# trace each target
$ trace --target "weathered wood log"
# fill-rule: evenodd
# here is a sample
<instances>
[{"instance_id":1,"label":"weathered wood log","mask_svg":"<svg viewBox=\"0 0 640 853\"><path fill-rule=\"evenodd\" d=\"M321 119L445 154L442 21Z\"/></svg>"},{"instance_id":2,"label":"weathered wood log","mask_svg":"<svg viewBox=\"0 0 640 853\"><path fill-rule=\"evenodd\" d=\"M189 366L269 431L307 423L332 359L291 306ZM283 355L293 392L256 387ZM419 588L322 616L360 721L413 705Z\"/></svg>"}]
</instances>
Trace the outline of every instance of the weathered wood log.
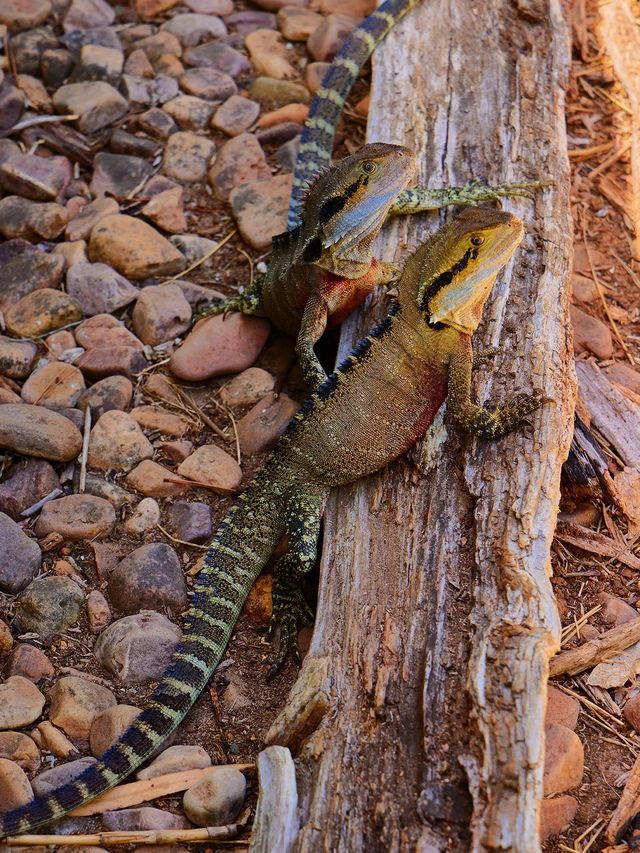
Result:
<instances>
[{"instance_id":1,"label":"weathered wood log","mask_svg":"<svg viewBox=\"0 0 640 853\"><path fill-rule=\"evenodd\" d=\"M259 789L259 794L254 825L254 832L251 840L250 853L289 853L295 840L299 826L297 792L294 764L289 749L278 746L271 746L259 753L257 762Z\"/></svg>"},{"instance_id":2,"label":"weathered wood log","mask_svg":"<svg viewBox=\"0 0 640 853\"><path fill-rule=\"evenodd\" d=\"M402 459L381 473L331 495L325 519L320 595L312 645L285 708L268 733L269 742L286 744L296 753L301 827L293 850L310 851L539 851L538 814L542 792L543 718L548 658L559 646L559 622L549 581L551 540L558 506L560 471L571 439L575 393L571 339L567 316L571 235L563 96L569 62L567 30L557 0L493 0L471 5L464 0L425 0L375 53L368 139L413 145L419 152L422 180L436 187L485 177L489 182L543 178L555 183L531 200L508 200L504 205L524 218L528 235L512 266L495 287L475 347L501 346L493 367L480 369L475 385L479 401L504 401L517 390L541 387L555 399L532 419L533 426L494 444L467 440L452 427L436 471L424 478ZM381 240L380 256L401 258L437 225L437 216L397 220ZM341 355L384 309L381 297L342 329Z\"/></svg>"},{"instance_id":3,"label":"weathered wood log","mask_svg":"<svg viewBox=\"0 0 640 853\"><path fill-rule=\"evenodd\" d=\"M640 619L635 619L610 629L592 640L583 643L576 648L564 651L554 656L550 662L549 677L558 677L565 674L574 675L594 666L627 649L640 640Z\"/></svg>"}]
</instances>

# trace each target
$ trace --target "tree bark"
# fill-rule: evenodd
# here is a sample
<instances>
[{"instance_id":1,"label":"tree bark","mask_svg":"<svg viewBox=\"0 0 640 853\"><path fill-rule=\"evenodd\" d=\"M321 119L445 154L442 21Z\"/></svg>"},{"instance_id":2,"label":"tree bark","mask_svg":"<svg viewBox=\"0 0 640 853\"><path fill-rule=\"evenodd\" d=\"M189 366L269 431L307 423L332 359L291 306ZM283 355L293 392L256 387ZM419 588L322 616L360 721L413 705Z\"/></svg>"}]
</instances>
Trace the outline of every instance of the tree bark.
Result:
<instances>
[{"instance_id":1,"label":"tree bark","mask_svg":"<svg viewBox=\"0 0 640 853\"><path fill-rule=\"evenodd\" d=\"M560 473L572 435L575 384L568 312L571 243L564 105L569 58L568 36L558 0L488 0L480 5L461 0L425 0L375 53L368 140L402 143L418 149L422 182L437 187L484 177L490 182L548 179L554 183L531 200L509 199L504 204L525 220L527 236L510 269L498 281L475 340L476 349L502 347L493 365L479 369L474 387L479 401L501 403L516 391L542 387L554 400L532 418L532 426L495 443L465 439L451 425L435 471L423 476L405 459L355 485L332 493L326 512L319 601L313 642L286 707L269 732L269 741L290 746L296 757L301 826L293 849L299 853L397 851L539 851L537 824L542 785L543 725L548 659L559 645L559 621L550 584L550 546L558 506ZM400 219L386 229L377 254L387 259L404 257L438 225L438 215ZM345 354L385 307L381 296L343 326L340 354Z\"/></svg>"}]
</instances>

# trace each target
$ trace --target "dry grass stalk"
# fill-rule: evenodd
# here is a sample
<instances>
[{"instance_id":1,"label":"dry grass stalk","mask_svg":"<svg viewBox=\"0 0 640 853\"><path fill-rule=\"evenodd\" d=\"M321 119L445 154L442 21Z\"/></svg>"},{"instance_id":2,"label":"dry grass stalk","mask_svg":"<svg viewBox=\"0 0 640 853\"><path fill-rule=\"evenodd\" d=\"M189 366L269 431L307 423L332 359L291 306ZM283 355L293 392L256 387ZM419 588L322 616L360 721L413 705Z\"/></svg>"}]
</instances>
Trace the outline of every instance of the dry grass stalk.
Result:
<instances>
[{"instance_id":1,"label":"dry grass stalk","mask_svg":"<svg viewBox=\"0 0 640 853\"><path fill-rule=\"evenodd\" d=\"M574 616L574 622L564 627L561 634L561 646L565 645L576 636L580 639L580 629L585 625L589 618L597 613L602 609L602 605L597 605L579 618L579 619Z\"/></svg>"}]
</instances>

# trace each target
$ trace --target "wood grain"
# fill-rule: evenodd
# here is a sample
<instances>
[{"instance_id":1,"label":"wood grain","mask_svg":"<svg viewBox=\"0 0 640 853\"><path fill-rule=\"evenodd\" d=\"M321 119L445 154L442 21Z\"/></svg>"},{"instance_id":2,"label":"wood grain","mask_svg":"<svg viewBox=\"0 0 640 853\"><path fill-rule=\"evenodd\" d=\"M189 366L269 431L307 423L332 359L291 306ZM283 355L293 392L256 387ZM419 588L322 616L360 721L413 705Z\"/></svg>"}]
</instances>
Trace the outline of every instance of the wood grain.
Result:
<instances>
[{"instance_id":1,"label":"wood grain","mask_svg":"<svg viewBox=\"0 0 640 853\"><path fill-rule=\"evenodd\" d=\"M480 5L461 0L426 0L391 35L375 55L368 139L413 145L419 152L422 182L436 187L485 177L489 182L543 178L555 181L531 201L515 199L504 204L525 219L527 236L509 271L498 281L476 340L477 348L502 347L493 367L480 370L475 384L478 400L501 402L519 390L541 387L556 401L532 418L533 426L494 444L466 439L452 428L437 470L425 478L404 459L353 487L337 490L330 498L325 519L320 596L312 645L286 707L267 737L297 751L298 800L302 821L294 850L360 853L376 851L538 851L538 805L542 792L543 720L548 659L559 645L559 622L549 581L551 540L558 506L560 470L570 442L576 388L567 308L571 241L563 96L569 63L568 36L558 0L488 0ZM438 216L399 219L384 231L379 254L388 259L403 257L438 224ZM380 297L343 327L340 351L345 354L385 306Z\"/></svg>"}]
</instances>

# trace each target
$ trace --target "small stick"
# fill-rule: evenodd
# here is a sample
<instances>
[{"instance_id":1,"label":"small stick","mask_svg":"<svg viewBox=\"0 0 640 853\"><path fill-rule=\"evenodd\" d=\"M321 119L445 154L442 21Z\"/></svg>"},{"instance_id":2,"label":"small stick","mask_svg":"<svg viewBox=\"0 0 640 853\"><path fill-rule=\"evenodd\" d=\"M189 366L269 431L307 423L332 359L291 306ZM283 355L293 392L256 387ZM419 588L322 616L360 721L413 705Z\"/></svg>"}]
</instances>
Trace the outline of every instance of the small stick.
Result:
<instances>
[{"instance_id":1,"label":"small stick","mask_svg":"<svg viewBox=\"0 0 640 853\"><path fill-rule=\"evenodd\" d=\"M201 481L177 477L164 477L163 482L173 483L179 485L196 486L208 489L220 494L227 495L235 495L237 490L229 489Z\"/></svg>"},{"instance_id":2,"label":"small stick","mask_svg":"<svg viewBox=\"0 0 640 853\"><path fill-rule=\"evenodd\" d=\"M178 544L199 549L208 550L209 546L190 542L175 537L171 534L163 527L158 523L156 525L159 530L167 537L172 541Z\"/></svg>"},{"instance_id":3,"label":"small stick","mask_svg":"<svg viewBox=\"0 0 640 853\"><path fill-rule=\"evenodd\" d=\"M596 167L588 173L588 178L592 179L620 160L629 150L631 145L629 140L624 143L614 152Z\"/></svg>"},{"instance_id":4,"label":"small stick","mask_svg":"<svg viewBox=\"0 0 640 853\"><path fill-rule=\"evenodd\" d=\"M127 831L109 831L92 834L76 835L22 835L3 839L0 844L15 846L97 846L106 847L132 844L141 845L156 845L204 842L213 839L228 838L236 836L239 828L237 824L191 829L178 829Z\"/></svg>"},{"instance_id":5,"label":"small stick","mask_svg":"<svg viewBox=\"0 0 640 853\"><path fill-rule=\"evenodd\" d=\"M168 283L176 280L188 274L202 264L221 249L237 232L235 226L215 247L180 273L169 279L163 283Z\"/></svg>"},{"instance_id":6,"label":"small stick","mask_svg":"<svg viewBox=\"0 0 640 853\"><path fill-rule=\"evenodd\" d=\"M81 460L78 493L84 493L86 485L87 462L88 456L90 432L91 428L91 408L88 404L85 410L83 437L83 442L81 456Z\"/></svg>"},{"instance_id":7,"label":"small stick","mask_svg":"<svg viewBox=\"0 0 640 853\"><path fill-rule=\"evenodd\" d=\"M598 637L583 644L577 648L562 652L551 659L549 666L549 677L556 677L566 674L574 675L608 659L612 655L622 652L640 640L640 617L609 630Z\"/></svg>"},{"instance_id":8,"label":"small stick","mask_svg":"<svg viewBox=\"0 0 640 853\"><path fill-rule=\"evenodd\" d=\"M212 767L186 771L180 771L156 777L150 780L142 780L117 786L91 801L72 810L69 815L78 816L101 814L110 810L126 808L147 801L170 795L187 789L199 781ZM255 764L234 764L227 765L243 772L255 769Z\"/></svg>"},{"instance_id":9,"label":"small stick","mask_svg":"<svg viewBox=\"0 0 640 853\"><path fill-rule=\"evenodd\" d=\"M57 487L47 495L20 513L21 517L28 517L35 514L37 512L48 502L58 497L63 494L63 490Z\"/></svg>"}]
</instances>

